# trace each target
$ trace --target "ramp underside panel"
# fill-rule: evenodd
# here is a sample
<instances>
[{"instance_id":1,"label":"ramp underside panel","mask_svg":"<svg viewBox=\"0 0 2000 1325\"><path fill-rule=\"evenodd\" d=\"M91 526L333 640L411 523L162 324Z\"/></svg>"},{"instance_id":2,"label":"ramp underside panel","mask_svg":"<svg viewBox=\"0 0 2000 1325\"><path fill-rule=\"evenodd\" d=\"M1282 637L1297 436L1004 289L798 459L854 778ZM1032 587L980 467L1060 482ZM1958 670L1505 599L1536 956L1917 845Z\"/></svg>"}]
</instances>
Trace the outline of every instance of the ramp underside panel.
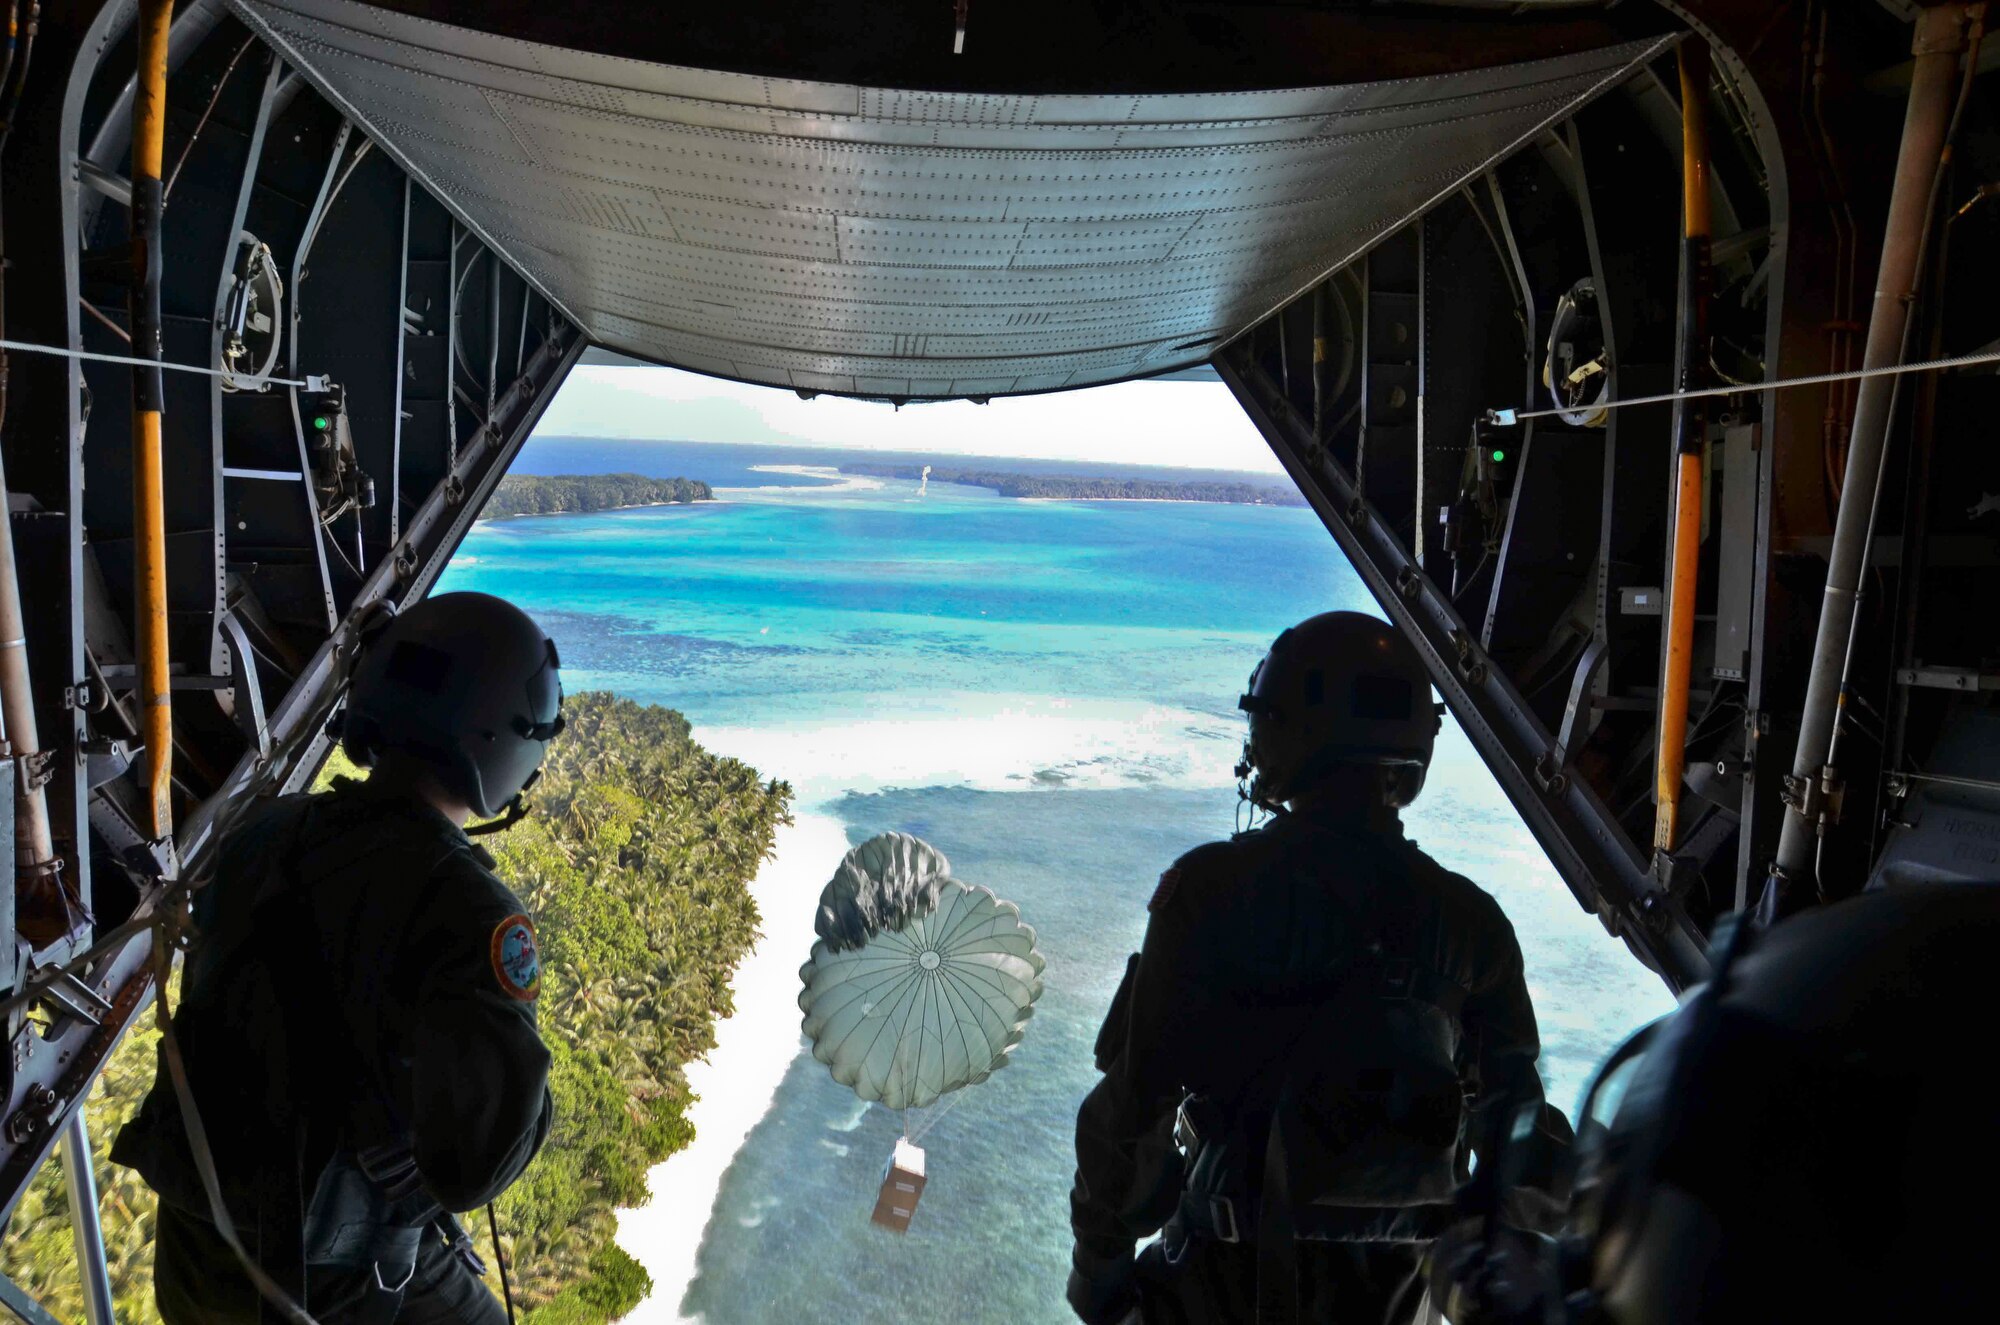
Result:
<instances>
[{"instance_id":1,"label":"ramp underside panel","mask_svg":"<svg viewBox=\"0 0 2000 1325\"><path fill-rule=\"evenodd\" d=\"M236 0L239 12L602 344L645 358L774 386L880 396L982 396L1090 385L1189 366L1537 131L1620 79L1662 45L1654 40L1459 74L1340 86L1216 94L1011 95L901 91L682 68L553 48L446 26L343 0Z\"/></svg>"}]
</instances>

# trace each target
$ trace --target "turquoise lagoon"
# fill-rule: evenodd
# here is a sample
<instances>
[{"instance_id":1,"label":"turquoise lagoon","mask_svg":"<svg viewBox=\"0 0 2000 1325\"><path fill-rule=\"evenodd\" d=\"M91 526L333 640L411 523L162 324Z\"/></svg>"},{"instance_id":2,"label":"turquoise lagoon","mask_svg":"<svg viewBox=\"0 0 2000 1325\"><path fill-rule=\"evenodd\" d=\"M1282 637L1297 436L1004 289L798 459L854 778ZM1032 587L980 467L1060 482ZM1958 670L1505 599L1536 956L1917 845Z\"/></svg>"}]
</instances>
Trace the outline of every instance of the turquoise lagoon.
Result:
<instances>
[{"instance_id":1,"label":"turquoise lagoon","mask_svg":"<svg viewBox=\"0 0 2000 1325\"><path fill-rule=\"evenodd\" d=\"M910 1234L900 1238L868 1224L876 1183L903 1119L859 1102L801 1050L724 1176L682 1301L653 1306L720 1325L806 1320L1062 1321L1073 1110L1094 1079L1089 1050L1158 874L1181 850L1231 831L1239 816L1231 773L1243 729L1234 701L1260 652L1281 628L1315 611L1373 605L1313 514L1303 509L1181 503L1021 501L966 487L836 476L842 459L908 459L799 449L537 438L515 468L524 472L635 471L711 481L717 503L484 523L472 532L441 586L504 593L534 613L560 642L570 688L602 687L685 711L703 741L797 787L800 809L837 818L851 842L890 828L913 832L945 849L960 876L1019 902L1048 959L1047 991L1011 1066L969 1092L924 1135L931 1179ZM1492 891L1517 927L1542 1027L1551 1098L1572 1107L1593 1064L1630 1028L1672 1006L1666 991L1576 905L1456 728L1448 724L1426 793L1406 821L1424 848Z\"/></svg>"}]
</instances>

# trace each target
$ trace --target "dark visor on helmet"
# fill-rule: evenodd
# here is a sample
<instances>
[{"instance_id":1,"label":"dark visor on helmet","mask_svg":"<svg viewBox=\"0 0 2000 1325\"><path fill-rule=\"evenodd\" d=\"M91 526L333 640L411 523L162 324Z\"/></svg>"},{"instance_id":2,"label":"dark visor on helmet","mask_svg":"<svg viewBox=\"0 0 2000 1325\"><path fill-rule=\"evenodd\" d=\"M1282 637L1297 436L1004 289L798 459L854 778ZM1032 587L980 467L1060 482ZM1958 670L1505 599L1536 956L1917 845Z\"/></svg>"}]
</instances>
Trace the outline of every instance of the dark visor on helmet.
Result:
<instances>
[{"instance_id":1,"label":"dark visor on helmet","mask_svg":"<svg viewBox=\"0 0 2000 1325\"><path fill-rule=\"evenodd\" d=\"M527 739L546 742L562 731L566 725L561 710L562 692L559 674L559 659L554 642L548 640L545 661L527 682L528 716L516 718L516 729Z\"/></svg>"}]
</instances>

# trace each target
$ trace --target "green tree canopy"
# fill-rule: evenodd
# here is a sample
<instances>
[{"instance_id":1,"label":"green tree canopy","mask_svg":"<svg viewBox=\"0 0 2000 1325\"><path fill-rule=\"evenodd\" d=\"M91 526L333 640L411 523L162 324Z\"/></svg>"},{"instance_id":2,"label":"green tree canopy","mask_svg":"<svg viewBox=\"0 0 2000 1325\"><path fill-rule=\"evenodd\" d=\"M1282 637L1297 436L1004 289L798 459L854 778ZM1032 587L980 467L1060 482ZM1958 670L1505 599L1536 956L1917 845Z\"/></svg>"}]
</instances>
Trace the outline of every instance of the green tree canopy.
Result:
<instances>
[{"instance_id":1,"label":"green tree canopy","mask_svg":"<svg viewBox=\"0 0 2000 1325\"><path fill-rule=\"evenodd\" d=\"M488 843L504 878L534 912L543 949L540 1027L551 1052L556 1121L543 1151L498 1206L516 1296L528 1325L602 1325L634 1307L651 1287L644 1270L611 1241L615 1209L644 1202L647 1170L692 1139L684 1065L714 1047L714 1022L731 1011L730 976L756 937L759 920L748 886L789 814L791 788L696 745L681 714L591 691L567 699L568 730L553 744L530 818ZM147 1019L114 1053L89 1102L106 1237L120 1321L157 1322L150 1295L154 1198L135 1174L105 1161L109 1143L152 1084L156 1034ZM67 1205L56 1162L36 1177L0 1243L0 1270L62 1319L82 1319ZM360 773L337 754L320 778ZM483 1251L489 1251L483 1220L468 1220Z\"/></svg>"},{"instance_id":2,"label":"green tree canopy","mask_svg":"<svg viewBox=\"0 0 2000 1325\"><path fill-rule=\"evenodd\" d=\"M502 479L481 514L481 520L523 515L586 512L661 504L683 504L714 499L707 483L684 478L657 479L630 473L542 476L509 474Z\"/></svg>"}]
</instances>

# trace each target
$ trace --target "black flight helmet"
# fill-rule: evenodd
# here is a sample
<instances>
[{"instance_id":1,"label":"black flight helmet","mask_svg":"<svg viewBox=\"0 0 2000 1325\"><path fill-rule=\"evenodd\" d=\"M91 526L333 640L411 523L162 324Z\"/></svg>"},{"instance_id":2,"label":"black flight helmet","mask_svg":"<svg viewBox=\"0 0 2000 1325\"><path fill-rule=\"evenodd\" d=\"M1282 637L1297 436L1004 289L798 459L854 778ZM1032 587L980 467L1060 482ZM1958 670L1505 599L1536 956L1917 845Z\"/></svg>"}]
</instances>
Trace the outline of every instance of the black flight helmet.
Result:
<instances>
[{"instance_id":1,"label":"black flight helmet","mask_svg":"<svg viewBox=\"0 0 2000 1325\"><path fill-rule=\"evenodd\" d=\"M2000 884L1908 884L1807 912L1760 934L1738 919L1718 932L1715 978L1610 1060L1587 1096L1578 1135L1577 1249L1573 1252L1604 1325L1665 1325L1688 1320L1966 1320L1992 1310L1990 1201L2000 1186L2000 1106L1991 1087L1976 1084L1990 1010L1992 953L2000 943Z\"/></svg>"},{"instance_id":2,"label":"black flight helmet","mask_svg":"<svg viewBox=\"0 0 2000 1325\"><path fill-rule=\"evenodd\" d=\"M1255 669L1238 706L1248 714L1249 733L1238 774L1251 780L1246 794L1252 802L1272 811L1301 794L1340 765L1370 765L1403 769L1396 803L1409 804L1421 789L1440 725L1425 668L1412 646L1389 623L1362 613L1340 611L1316 615L1282 633Z\"/></svg>"},{"instance_id":3,"label":"black flight helmet","mask_svg":"<svg viewBox=\"0 0 2000 1325\"><path fill-rule=\"evenodd\" d=\"M524 611L502 599L482 593L454 592L427 598L392 618L364 643L354 669L341 738L348 754L359 766L373 767L381 751L397 750L433 767L450 791L463 797L479 817L491 817L509 805L536 779L550 740L563 729L559 659L554 643Z\"/></svg>"}]
</instances>

